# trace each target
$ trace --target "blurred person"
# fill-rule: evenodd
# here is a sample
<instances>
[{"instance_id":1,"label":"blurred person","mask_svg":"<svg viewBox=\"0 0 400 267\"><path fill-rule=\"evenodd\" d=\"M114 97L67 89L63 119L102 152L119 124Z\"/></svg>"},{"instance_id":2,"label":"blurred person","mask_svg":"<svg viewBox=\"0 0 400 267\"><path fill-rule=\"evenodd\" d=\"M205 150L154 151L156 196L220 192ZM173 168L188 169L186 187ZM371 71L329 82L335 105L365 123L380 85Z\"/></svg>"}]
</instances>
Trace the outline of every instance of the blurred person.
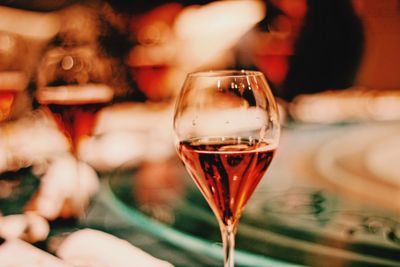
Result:
<instances>
[{"instance_id":1,"label":"blurred person","mask_svg":"<svg viewBox=\"0 0 400 267\"><path fill-rule=\"evenodd\" d=\"M243 38L242 42L238 46L238 65L247 68L256 68L262 70L265 74L267 78L273 85L280 86L284 81L289 68L289 57L294 54L295 45L305 17L307 12L307 0L272 0L270 1L265 1L268 11L267 15L264 18L250 33Z\"/></svg>"},{"instance_id":2,"label":"blurred person","mask_svg":"<svg viewBox=\"0 0 400 267\"><path fill-rule=\"evenodd\" d=\"M250 48L244 48L253 51L253 64L265 73L278 96L290 101L298 94L307 93L313 93L331 89L345 89L351 86L355 80L357 70L361 62L363 54L363 26L351 0L330 0L326 1L310 0L267 0L267 7L269 11L267 16L259 25L261 30L249 37Z\"/></svg>"},{"instance_id":3,"label":"blurred person","mask_svg":"<svg viewBox=\"0 0 400 267\"><path fill-rule=\"evenodd\" d=\"M171 91L168 87L170 72L173 67L173 60L176 53L176 46L174 33L172 28L177 16L183 10L183 5L179 3L170 2L153 7L152 9L140 14L133 14L129 22L129 31L135 44L130 51L126 63L129 67L130 75L140 89L149 100L154 101L159 101L167 99L171 96Z\"/></svg>"},{"instance_id":4,"label":"blurred person","mask_svg":"<svg viewBox=\"0 0 400 267\"><path fill-rule=\"evenodd\" d=\"M116 10L128 16L128 32L132 45L126 57L125 62L129 69L130 77L147 99L151 101L167 101L176 96L187 73L195 70L229 68L233 66L234 58L233 48L240 38L265 16L265 6L261 1L164 1L127 3L116 1L109 1Z\"/></svg>"}]
</instances>

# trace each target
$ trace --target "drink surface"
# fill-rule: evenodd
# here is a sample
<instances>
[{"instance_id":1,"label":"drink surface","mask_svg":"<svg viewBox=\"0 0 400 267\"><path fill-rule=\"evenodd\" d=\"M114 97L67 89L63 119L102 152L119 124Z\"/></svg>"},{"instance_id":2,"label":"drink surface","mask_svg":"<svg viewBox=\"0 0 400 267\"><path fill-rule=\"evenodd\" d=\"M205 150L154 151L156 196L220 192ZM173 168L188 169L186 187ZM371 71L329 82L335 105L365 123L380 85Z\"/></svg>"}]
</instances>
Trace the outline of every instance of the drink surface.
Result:
<instances>
[{"instance_id":1,"label":"drink surface","mask_svg":"<svg viewBox=\"0 0 400 267\"><path fill-rule=\"evenodd\" d=\"M268 143L253 139L236 138L224 138L193 139L181 142L179 143L178 153L185 166L209 204L211 208L221 222L227 225L232 225L237 223L243 209L270 164L275 152L275 147L268 144Z\"/></svg>"}]
</instances>

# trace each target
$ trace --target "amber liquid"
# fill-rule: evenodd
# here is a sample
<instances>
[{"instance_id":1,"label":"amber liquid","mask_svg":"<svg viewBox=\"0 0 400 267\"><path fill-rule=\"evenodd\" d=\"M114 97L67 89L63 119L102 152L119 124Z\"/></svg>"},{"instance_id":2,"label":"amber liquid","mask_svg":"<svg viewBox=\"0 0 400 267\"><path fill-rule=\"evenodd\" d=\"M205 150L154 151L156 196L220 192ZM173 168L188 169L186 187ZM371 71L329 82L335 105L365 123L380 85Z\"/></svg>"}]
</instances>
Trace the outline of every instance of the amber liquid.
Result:
<instances>
[{"instance_id":1,"label":"amber liquid","mask_svg":"<svg viewBox=\"0 0 400 267\"><path fill-rule=\"evenodd\" d=\"M1 90L0 88L0 121L6 120L9 116L11 112L13 104L14 103L17 92L18 91L8 90Z\"/></svg>"},{"instance_id":2,"label":"amber liquid","mask_svg":"<svg viewBox=\"0 0 400 267\"><path fill-rule=\"evenodd\" d=\"M98 111L107 104L103 102L97 103L82 103L78 104L65 102L66 103L48 104L46 106L47 110L49 111L57 124L59 128L70 141L71 147L72 152L76 152L79 143L83 138L91 135L96 122Z\"/></svg>"},{"instance_id":3,"label":"amber liquid","mask_svg":"<svg viewBox=\"0 0 400 267\"><path fill-rule=\"evenodd\" d=\"M179 144L178 153L185 166L192 177L218 219L225 225L235 225L238 221L245 205L269 166L276 150L267 143L256 140L252 140L240 138L213 138L211 139L200 139L184 141Z\"/></svg>"}]
</instances>

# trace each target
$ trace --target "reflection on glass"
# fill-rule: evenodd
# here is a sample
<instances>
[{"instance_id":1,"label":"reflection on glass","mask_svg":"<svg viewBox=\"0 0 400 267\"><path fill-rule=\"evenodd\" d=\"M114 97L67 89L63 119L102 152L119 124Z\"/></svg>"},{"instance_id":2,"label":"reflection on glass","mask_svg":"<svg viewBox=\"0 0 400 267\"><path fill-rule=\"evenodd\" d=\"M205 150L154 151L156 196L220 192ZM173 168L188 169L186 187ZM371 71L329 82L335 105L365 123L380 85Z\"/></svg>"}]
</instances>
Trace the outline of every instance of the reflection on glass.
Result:
<instances>
[{"instance_id":1,"label":"reflection on glass","mask_svg":"<svg viewBox=\"0 0 400 267\"><path fill-rule=\"evenodd\" d=\"M234 253L235 235L239 219L246 204L270 164L279 141L279 128L277 108L273 97L262 73L247 71L218 71L189 74L186 80L177 102L174 117L174 128L177 140L176 145L179 156L213 211L219 223L224 247L224 266L234 266Z\"/></svg>"}]
</instances>

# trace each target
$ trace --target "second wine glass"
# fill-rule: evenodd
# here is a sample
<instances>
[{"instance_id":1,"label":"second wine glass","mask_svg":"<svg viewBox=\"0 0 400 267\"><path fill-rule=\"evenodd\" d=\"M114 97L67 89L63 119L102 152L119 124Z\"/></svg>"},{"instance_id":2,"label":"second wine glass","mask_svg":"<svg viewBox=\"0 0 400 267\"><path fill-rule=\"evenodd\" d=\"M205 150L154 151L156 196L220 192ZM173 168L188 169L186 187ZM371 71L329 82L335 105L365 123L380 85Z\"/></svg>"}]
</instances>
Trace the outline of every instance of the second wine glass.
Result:
<instances>
[{"instance_id":1,"label":"second wine glass","mask_svg":"<svg viewBox=\"0 0 400 267\"><path fill-rule=\"evenodd\" d=\"M173 124L176 137L176 145L178 153L187 170L212 209L219 223L224 247L224 267L234 267L234 254L235 236L239 219L247 202L269 166L278 145L280 129L276 103L264 76L261 72L253 71L212 71L208 72L193 73L188 75L178 98L176 105Z\"/></svg>"}]
</instances>

